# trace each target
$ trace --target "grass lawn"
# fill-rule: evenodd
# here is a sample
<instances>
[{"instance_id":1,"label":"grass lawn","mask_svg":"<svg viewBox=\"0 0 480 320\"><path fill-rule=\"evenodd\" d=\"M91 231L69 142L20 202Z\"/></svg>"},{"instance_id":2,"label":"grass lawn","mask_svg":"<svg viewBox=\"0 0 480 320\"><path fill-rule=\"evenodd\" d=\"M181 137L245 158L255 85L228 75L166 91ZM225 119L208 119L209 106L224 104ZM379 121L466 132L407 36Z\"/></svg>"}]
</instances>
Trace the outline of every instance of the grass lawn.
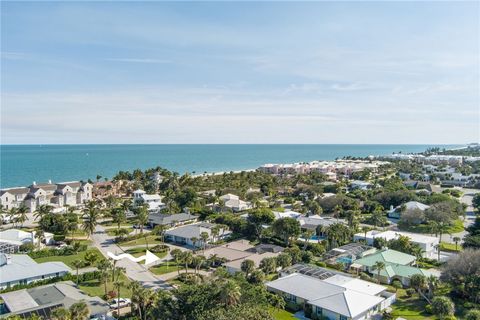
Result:
<instances>
[{"instance_id":1,"label":"grass lawn","mask_svg":"<svg viewBox=\"0 0 480 320\"><path fill-rule=\"evenodd\" d=\"M296 319L298 320L294 315L294 314L286 310L270 308L271 313L276 320L292 320Z\"/></svg>"},{"instance_id":2,"label":"grass lawn","mask_svg":"<svg viewBox=\"0 0 480 320\"><path fill-rule=\"evenodd\" d=\"M79 283L80 289L86 293L91 296L96 296L103 297L105 293L104 286L99 280L95 279L96 280L92 280ZM120 290L121 297L125 297L130 298L131 296L131 291L128 287L131 281L122 273L118 279L124 283ZM107 292L114 290L113 285L110 279L107 285Z\"/></svg>"},{"instance_id":3,"label":"grass lawn","mask_svg":"<svg viewBox=\"0 0 480 320\"><path fill-rule=\"evenodd\" d=\"M425 311L426 301L418 297L417 293L410 298L406 296L406 291L403 289L399 289L397 293L397 299L395 303L391 305L392 310L392 314L394 318L401 317L408 320L433 319L435 318L429 314Z\"/></svg>"},{"instance_id":4,"label":"grass lawn","mask_svg":"<svg viewBox=\"0 0 480 320\"><path fill-rule=\"evenodd\" d=\"M411 232L418 233L431 234L431 231L429 227L425 224L419 224L421 225L414 226L407 228L401 229L403 230ZM464 228L463 221L459 219L458 219L454 221L454 222L446 231L446 233L450 233L450 234L454 233L458 233L464 231Z\"/></svg>"},{"instance_id":5,"label":"grass lawn","mask_svg":"<svg viewBox=\"0 0 480 320\"><path fill-rule=\"evenodd\" d=\"M133 240L124 242L117 243L121 246L125 246L126 247L131 246L146 245L146 242L144 237ZM147 237L148 245L152 245L161 244L162 242L159 236L155 235L148 235Z\"/></svg>"},{"instance_id":6,"label":"grass lawn","mask_svg":"<svg viewBox=\"0 0 480 320\"><path fill-rule=\"evenodd\" d=\"M34 259L38 263L54 261L59 261L64 263L70 267L73 268L72 262L78 259L84 261L85 254L90 251L96 252L99 259L103 256L102 255L97 248L89 248L88 250L80 252L79 253L74 255L58 256L53 256L45 257Z\"/></svg>"},{"instance_id":7,"label":"grass lawn","mask_svg":"<svg viewBox=\"0 0 480 320\"><path fill-rule=\"evenodd\" d=\"M457 252L463 251L463 249L460 243L459 243L457 247L454 243L450 243L442 242L440 244L442 252L443 251L448 251Z\"/></svg>"},{"instance_id":8,"label":"grass lawn","mask_svg":"<svg viewBox=\"0 0 480 320\"><path fill-rule=\"evenodd\" d=\"M145 255L147 249L145 248L147 247L139 247L131 249L124 251L134 256L135 257L139 257L143 255ZM158 253L154 253L157 257L162 258L166 256L167 254L167 252L160 252Z\"/></svg>"},{"instance_id":9,"label":"grass lawn","mask_svg":"<svg viewBox=\"0 0 480 320\"><path fill-rule=\"evenodd\" d=\"M168 261L168 267L166 262L165 262L161 264L151 267L149 270L153 273L157 275L160 275L172 272L177 271L177 264L173 261ZM180 265L180 272L182 272L182 268L184 267L181 263Z\"/></svg>"},{"instance_id":10,"label":"grass lawn","mask_svg":"<svg viewBox=\"0 0 480 320\"><path fill-rule=\"evenodd\" d=\"M106 230L106 233L110 236L116 236L115 231L118 229L115 227L111 228L107 228ZM123 229L128 229L129 233L133 231L133 227L128 225L126 226L122 226Z\"/></svg>"}]
</instances>

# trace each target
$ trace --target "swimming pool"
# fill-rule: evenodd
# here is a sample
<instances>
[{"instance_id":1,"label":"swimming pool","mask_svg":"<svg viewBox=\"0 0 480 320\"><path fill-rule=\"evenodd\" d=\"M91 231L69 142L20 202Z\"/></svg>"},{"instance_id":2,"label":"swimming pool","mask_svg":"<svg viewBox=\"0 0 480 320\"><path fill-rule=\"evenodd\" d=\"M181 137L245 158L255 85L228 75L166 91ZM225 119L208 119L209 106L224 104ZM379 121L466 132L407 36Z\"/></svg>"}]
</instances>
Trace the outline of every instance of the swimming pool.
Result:
<instances>
[{"instance_id":1,"label":"swimming pool","mask_svg":"<svg viewBox=\"0 0 480 320\"><path fill-rule=\"evenodd\" d=\"M350 264L352 263L352 259L349 257L347 257L343 256L345 257L340 257L336 259L336 263L337 262L345 264Z\"/></svg>"}]
</instances>

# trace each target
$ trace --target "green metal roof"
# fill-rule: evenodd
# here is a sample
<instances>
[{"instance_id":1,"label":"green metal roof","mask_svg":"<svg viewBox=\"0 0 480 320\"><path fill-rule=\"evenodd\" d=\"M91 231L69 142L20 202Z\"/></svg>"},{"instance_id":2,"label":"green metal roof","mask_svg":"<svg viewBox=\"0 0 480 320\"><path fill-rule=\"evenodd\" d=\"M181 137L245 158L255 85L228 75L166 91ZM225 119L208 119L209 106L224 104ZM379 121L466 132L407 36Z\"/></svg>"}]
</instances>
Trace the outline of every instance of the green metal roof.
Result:
<instances>
[{"instance_id":1,"label":"green metal roof","mask_svg":"<svg viewBox=\"0 0 480 320\"><path fill-rule=\"evenodd\" d=\"M414 256L390 249L386 249L386 250L375 253L354 261L356 263L370 267L374 266L377 261L381 261L385 263L385 264L389 264L408 265L414 262L416 258Z\"/></svg>"}]
</instances>

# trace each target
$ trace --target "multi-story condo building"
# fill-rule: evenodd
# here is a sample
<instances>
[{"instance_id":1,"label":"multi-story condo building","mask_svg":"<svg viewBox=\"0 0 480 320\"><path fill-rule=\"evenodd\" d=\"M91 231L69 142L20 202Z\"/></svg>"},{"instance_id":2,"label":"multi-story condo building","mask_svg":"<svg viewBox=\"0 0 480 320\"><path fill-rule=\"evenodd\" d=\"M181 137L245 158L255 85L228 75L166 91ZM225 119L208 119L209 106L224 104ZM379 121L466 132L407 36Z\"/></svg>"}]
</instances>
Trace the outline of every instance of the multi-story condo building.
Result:
<instances>
[{"instance_id":1,"label":"multi-story condo building","mask_svg":"<svg viewBox=\"0 0 480 320\"><path fill-rule=\"evenodd\" d=\"M92 199L92 190L93 186L89 183L76 181L72 182L53 183L50 181L47 183L38 184L34 182L31 186L27 187L11 188L0 190L0 204L6 209L18 208L25 205L33 213L37 208L42 205L50 205L55 207L74 206L80 205Z\"/></svg>"}]
</instances>

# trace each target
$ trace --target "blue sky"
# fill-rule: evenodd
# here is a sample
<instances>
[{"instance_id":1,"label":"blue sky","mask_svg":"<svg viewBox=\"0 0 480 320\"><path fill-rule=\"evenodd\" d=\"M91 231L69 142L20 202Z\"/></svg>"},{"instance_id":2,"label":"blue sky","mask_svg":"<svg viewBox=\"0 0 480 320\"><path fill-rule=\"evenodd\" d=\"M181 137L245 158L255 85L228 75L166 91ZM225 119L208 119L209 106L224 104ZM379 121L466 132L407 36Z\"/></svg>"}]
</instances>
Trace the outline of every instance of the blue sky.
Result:
<instances>
[{"instance_id":1,"label":"blue sky","mask_svg":"<svg viewBox=\"0 0 480 320\"><path fill-rule=\"evenodd\" d=\"M1 143L362 143L466 143L480 140L480 102L479 83L480 61L479 2L262 2L118 2L1 2L1 74L2 80Z\"/></svg>"}]
</instances>

